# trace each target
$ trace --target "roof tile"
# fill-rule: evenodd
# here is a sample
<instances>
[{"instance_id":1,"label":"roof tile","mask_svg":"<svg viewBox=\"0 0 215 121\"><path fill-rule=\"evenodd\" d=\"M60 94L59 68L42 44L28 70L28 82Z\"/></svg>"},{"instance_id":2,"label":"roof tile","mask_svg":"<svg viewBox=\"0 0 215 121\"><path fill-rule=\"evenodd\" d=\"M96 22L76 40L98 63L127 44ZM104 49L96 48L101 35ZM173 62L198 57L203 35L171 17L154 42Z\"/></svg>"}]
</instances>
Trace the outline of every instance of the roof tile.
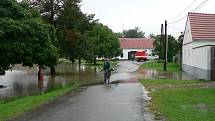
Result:
<instances>
[{"instance_id":1,"label":"roof tile","mask_svg":"<svg viewBox=\"0 0 215 121\"><path fill-rule=\"evenodd\" d=\"M120 42L120 47L123 49L152 49L154 48L153 43L154 40L150 38L119 38Z\"/></svg>"},{"instance_id":2,"label":"roof tile","mask_svg":"<svg viewBox=\"0 0 215 121\"><path fill-rule=\"evenodd\" d=\"M193 40L215 40L215 14L196 13L188 13L188 16L190 21L191 29Z\"/></svg>"}]
</instances>

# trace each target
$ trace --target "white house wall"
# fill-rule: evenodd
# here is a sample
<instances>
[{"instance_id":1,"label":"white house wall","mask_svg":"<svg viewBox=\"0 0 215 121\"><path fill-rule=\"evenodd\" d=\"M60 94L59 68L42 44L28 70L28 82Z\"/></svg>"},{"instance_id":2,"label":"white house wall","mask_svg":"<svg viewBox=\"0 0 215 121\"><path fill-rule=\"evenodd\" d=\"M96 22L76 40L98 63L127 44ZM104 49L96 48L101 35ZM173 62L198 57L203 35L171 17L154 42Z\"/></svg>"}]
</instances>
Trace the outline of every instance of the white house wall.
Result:
<instances>
[{"instance_id":1,"label":"white house wall","mask_svg":"<svg viewBox=\"0 0 215 121\"><path fill-rule=\"evenodd\" d=\"M194 49L193 50L192 56L193 60L192 63L193 61L192 66L195 67L200 68L206 70L210 70L210 54L209 56L210 52L210 47L209 47L205 46L207 47L202 47Z\"/></svg>"},{"instance_id":2,"label":"white house wall","mask_svg":"<svg viewBox=\"0 0 215 121\"><path fill-rule=\"evenodd\" d=\"M191 74L200 79L205 79L210 80L211 61L211 46L215 45L215 41L211 40L196 40L189 44L183 46L183 70L186 72Z\"/></svg>"},{"instance_id":3,"label":"white house wall","mask_svg":"<svg viewBox=\"0 0 215 121\"><path fill-rule=\"evenodd\" d=\"M192 62L192 54L190 53L194 52L192 50L192 36L190 24L189 18L188 17L187 22L185 27L184 36L183 42L182 53L182 63L183 67L182 67L184 71L191 74L193 73Z\"/></svg>"},{"instance_id":4,"label":"white house wall","mask_svg":"<svg viewBox=\"0 0 215 121\"><path fill-rule=\"evenodd\" d=\"M183 62L182 60L183 66L183 70L188 73L200 79L205 79L209 80L210 78L210 74L211 66L210 68L211 62L211 47L208 45L215 45L215 41L211 40L194 40L193 42L192 36L190 24L189 18L188 17L187 21L184 34L183 47L182 53L183 57Z\"/></svg>"},{"instance_id":5,"label":"white house wall","mask_svg":"<svg viewBox=\"0 0 215 121\"><path fill-rule=\"evenodd\" d=\"M194 42L193 43L193 49L195 53L194 54L194 66L200 68L208 70L211 70L211 46L214 45L215 45L215 41L199 40Z\"/></svg>"},{"instance_id":6,"label":"white house wall","mask_svg":"<svg viewBox=\"0 0 215 121\"><path fill-rule=\"evenodd\" d=\"M187 22L185 27L184 36L183 44L186 44L192 42L192 35L191 30L190 21L188 17Z\"/></svg>"},{"instance_id":7,"label":"white house wall","mask_svg":"<svg viewBox=\"0 0 215 121\"><path fill-rule=\"evenodd\" d=\"M132 51L147 51L148 56L150 54L151 54L153 49L123 49L123 57L120 56L119 59L122 60L127 60L128 58L128 53Z\"/></svg>"},{"instance_id":8,"label":"white house wall","mask_svg":"<svg viewBox=\"0 0 215 121\"><path fill-rule=\"evenodd\" d=\"M192 57L192 52L193 54L192 46L193 48L192 44L186 44L188 45L184 45L183 48L183 64L189 65L193 65L193 63L192 60L193 62Z\"/></svg>"}]
</instances>

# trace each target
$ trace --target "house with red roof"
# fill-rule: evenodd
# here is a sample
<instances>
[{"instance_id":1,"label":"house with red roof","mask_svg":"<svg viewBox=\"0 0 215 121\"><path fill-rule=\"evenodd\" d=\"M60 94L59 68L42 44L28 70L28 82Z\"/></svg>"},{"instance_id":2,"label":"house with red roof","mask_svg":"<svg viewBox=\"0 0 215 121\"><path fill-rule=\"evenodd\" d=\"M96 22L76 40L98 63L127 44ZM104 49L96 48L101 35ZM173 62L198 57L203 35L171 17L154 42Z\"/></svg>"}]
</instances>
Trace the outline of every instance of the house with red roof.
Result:
<instances>
[{"instance_id":1,"label":"house with red roof","mask_svg":"<svg viewBox=\"0 0 215 121\"><path fill-rule=\"evenodd\" d=\"M192 75L197 78L202 79L211 80L215 80L215 14L194 13L188 13L188 15L184 33L183 46L183 52L182 57L183 55L182 67L184 71Z\"/></svg>"},{"instance_id":2,"label":"house with red roof","mask_svg":"<svg viewBox=\"0 0 215 121\"><path fill-rule=\"evenodd\" d=\"M122 50L123 51L121 57L120 55L119 59L124 60L128 60L128 59L130 60L132 56L133 55L138 51L145 51L148 55L152 54L152 50L154 49L153 42L154 40L150 38L119 38L120 44L120 46Z\"/></svg>"}]
</instances>

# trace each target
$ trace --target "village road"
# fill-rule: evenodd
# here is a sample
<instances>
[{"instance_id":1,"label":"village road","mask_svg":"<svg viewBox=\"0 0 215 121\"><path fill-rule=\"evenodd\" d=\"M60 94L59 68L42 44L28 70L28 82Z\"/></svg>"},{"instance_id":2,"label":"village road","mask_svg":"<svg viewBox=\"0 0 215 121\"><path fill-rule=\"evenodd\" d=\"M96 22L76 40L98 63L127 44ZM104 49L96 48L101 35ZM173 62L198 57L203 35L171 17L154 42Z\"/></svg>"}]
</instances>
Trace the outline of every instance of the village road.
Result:
<instances>
[{"instance_id":1,"label":"village road","mask_svg":"<svg viewBox=\"0 0 215 121\"><path fill-rule=\"evenodd\" d=\"M140 63L136 62L126 61L120 61L118 65L117 71L113 73L110 80L115 82L119 81L121 83L115 83L107 85L90 86L88 88L76 95L70 94L64 97L58 101L53 104L49 105L48 107L42 108L24 115L16 120L21 121L151 121L152 117L147 113L145 112L144 108L144 101L142 85L137 82L134 77L138 68Z\"/></svg>"}]
</instances>

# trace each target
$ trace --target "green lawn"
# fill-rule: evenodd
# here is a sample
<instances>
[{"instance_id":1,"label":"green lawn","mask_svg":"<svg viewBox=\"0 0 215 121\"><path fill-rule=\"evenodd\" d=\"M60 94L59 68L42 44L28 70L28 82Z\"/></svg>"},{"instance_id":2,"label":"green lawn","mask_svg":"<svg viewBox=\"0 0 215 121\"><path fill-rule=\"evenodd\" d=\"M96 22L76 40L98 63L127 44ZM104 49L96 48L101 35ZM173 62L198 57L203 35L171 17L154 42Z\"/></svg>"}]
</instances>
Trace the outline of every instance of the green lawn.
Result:
<instances>
[{"instance_id":1,"label":"green lawn","mask_svg":"<svg viewBox=\"0 0 215 121\"><path fill-rule=\"evenodd\" d=\"M155 69L159 71L163 71L163 63L160 63L153 61L149 62L147 62L141 65L140 68L143 69ZM168 63L167 66L167 71L170 72L177 72L181 71L181 70L178 64L172 63Z\"/></svg>"},{"instance_id":2,"label":"green lawn","mask_svg":"<svg viewBox=\"0 0 215 121\"><path fill-rule=\"evenodd\" d=\"M150 107L152 111L153 111L157 114L157 118L164 116L168 121L214 121L215 119L215 88L210 88L205 85L210 82L192 80L188 81L184 80L185 81L177 80L141 80L141 83L151 92L149 96L152 96L152 103Z\"/></svg>"},{"instance_id":3,"label":"green lawn","mask_svg":"<svg viewBox=\"0 0 215 121\"><path fill-rule=\"evenodd\" d=\"M70 91L77 89L80 85L78 84L72 84L74 85L67 86L63 88L47 93L42 95L30 96L25 97L16 99L17 100L9 101L1 101L0 104L0 121L4 121L16 116L23 114L23 113L31 110L36 108L41 105L51 101L57 98L58 97L63 95L69 92Z\"/></svg>"}]
</instances>

